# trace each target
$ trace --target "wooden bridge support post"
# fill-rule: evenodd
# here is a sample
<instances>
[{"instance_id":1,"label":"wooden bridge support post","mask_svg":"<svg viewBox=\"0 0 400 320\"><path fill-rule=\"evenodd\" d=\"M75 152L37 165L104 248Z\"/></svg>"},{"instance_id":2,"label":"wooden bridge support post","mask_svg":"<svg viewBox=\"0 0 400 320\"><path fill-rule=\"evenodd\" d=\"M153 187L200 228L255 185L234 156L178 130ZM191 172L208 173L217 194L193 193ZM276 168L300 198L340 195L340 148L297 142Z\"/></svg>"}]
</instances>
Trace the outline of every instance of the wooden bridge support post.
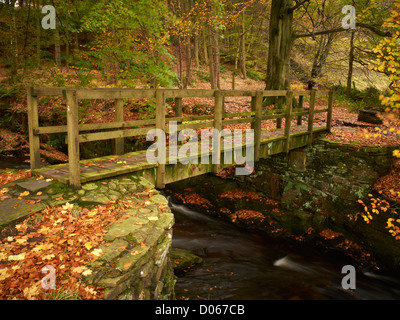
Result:
<instances>
[{"instance_id":1,"label":"wooden bridge support post","mask_svg":"<svg viewBox=\"0 0 400 320\"><path fill-rule=\"evenodd\" d=\"M222 122L224 110L224 99L223 94L219 91L215 91L215 96L214 119L214 123L213 140L212 138L213 144L212 149L213 155L212 159L214 164L213 169L213 173L218 173L220 169L221 155L221 135L223 127Z\"/></svg>"},{"instance_id":2,"label":"wooden bridge support post","mask_svg":"<svg viewBox=\"0 0 400 320\"><path fill-rule=\"evenodd\" d=\"M123 99L116 99L115 102L115 122L122 122L124 121L123 104ZM124 138L116 138L115 141L115 153L116 155L120 155L124 154Z\"/></svg>"},{"instance_id":3,"label":"wooden bridge support post","mask_svg":"<svg viewBox=\"0 0 400 320\"><path fill-rule=\"evenodd\" d=\"M254 130L254 157L255 161L259 161L260 157L260 152L261 134L262 114L262 110L263 92L261 91L257 91L255 96L254 99L254 108L255 113L254 122L252 123L252 127Z\"/></svg>"},{"instance_id":4,"label":"wooden bridge support post","mask_svg":"<svg viewBox=\"0 0 400 320\"><path fill-rule=\"evenodd\" d=\"M33 95L33 87L27 88L27 96L28 118L29 136L30 156L30 160L31 170L40 168L41 163L40 162L40 140L39 135L34 134L34 128L39 127L38 110L38 97Z\"/></svg>"},{"instance_id":5,"label":"wooden bridge support post","mask_svg":"<svg viewBox=\"0 0 400 320\"><path fill-rule=\"evenodd\" d=\"M175 111L175 117L182 117L182 98L180 97L176 97L175 100L174 113Z\"/></svg>"},{"instance_id":6,"label":"wooden bridge support post","mask_svg":"<svg viewBox=\"0 0 400 320\"><path fill-rule=\"evenodd\" d=\"M156 90L156 129L162 130L165 134L165 96L164 92L160 90ZM162 190L165 186L165 163L158 163L156 171L156 176L155 187ZM158 144L157 155L158 159L166 159L166 140L159 142L162 142Z\"/></svg>"},{"instance_id":7,"label":"wooden bridge support post","mask_svg":"<svg viewBox=\"0 0 400 320\"><path fill-rule=\"evenodd\" d=\"M309 116L308 121L308 133L309 131L308 145L311 145L313 140L313 129L314 115L315 103L316 91L314 90L312 90L310 94Z\"/></svg>"},{"instance_id":8,"label":"wooden bridge support post","mask_svg":"<svg viewBox=\"0 0 400 320\"><path fill-rule=\"evenodd\" d=\"M303 111L303 104L304 96L299 96L299 104L298 111L301 112ZM302 116L298 116L297 121L297 125L302 125Z\"/></svg>"},{"instance_id":9,"label":"wooden bridge support post","mask_svg":"<svg viewBox=\"0 0 400 320\"><path fill-rule=\"evenodd\" d=\"M286 97L286 102L285 121L285 138L286 136L285 151L287 153L289 153L290 149L290 137L291 123L293 108L293 93L292 91L288 91Z\"/></svg>"},{"instance_id":10,"label":"wooden bridge support post","mask_svg":"<svg viewBox=\"0 0 400 320\"><path fill-rule=\"evenodd\" d=\"M69 184L72 188L77 189L81 189L80 172L80 161L79 146L78 109L77 95L75 90L64 90L63 93L64 99L66 99L67 107L67 116L68 148L69 174Z\"/></svg>"},{"instance_id":11,"label":"wooden bridge support post","mask_svg":"<svg viewBox=\"0 0 400 320\"><path fill-rule=\"evenodd\" d=\"M328 108L327 117L327 122L326 124L327 130L330 134L331 130L332 112L333 108L333 92L331 89L329 92Z\"/></svg>"}]
</instances>

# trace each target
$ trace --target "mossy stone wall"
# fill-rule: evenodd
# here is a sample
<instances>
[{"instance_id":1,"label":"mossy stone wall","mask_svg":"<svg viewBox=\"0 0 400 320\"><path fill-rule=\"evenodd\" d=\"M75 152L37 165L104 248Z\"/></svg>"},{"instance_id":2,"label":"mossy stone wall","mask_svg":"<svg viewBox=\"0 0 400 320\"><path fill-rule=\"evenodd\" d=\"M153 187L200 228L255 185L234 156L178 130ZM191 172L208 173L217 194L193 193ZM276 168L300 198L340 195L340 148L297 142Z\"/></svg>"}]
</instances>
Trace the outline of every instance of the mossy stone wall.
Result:
<instances>
[{"instance_id":1,"label":"mossy stone wall","mask_svg":"<svg viewBox=\"0 0 400 320\"><path fill-rule=\"evenodd\" d=\"M166 198L157 191L154 186L143 178L129 177L124 176L118 179L113 179L107 182L103 181L84 184L78 192L81 196L80 200L86 202L107 203L118 199L126 202L128 206L122 217L108 227L108 231L104 237L105 243L96 249L99 254L98 259L87 267L93 272L83 279L86 283L105 288L104 299L109 300L143 300L174 299L174 289L175 279L173 267L169 257L172 241L172 228L174 224L174 217L169 208ZM144 200L140 198L126 196L145 191L150 196Z\"/></svg>"}]
</instances>

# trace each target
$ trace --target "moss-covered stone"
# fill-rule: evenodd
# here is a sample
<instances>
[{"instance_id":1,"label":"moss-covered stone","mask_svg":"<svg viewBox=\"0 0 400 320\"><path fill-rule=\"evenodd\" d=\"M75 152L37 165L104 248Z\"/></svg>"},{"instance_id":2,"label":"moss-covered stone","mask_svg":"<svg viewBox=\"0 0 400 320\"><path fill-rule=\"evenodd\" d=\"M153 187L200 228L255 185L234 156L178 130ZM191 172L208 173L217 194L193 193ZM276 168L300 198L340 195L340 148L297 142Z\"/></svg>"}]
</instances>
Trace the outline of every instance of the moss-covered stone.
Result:
<instances>
[{"instance_id":1,"label":"moss-covered stone","mask_svg":"<svg viewBox=\"0 0 400 320\"><path fill-rule=\"evenodd\" d=\"M188 250L177 248L173 248L170 253L170 258L174 269L176 273L178 273L184 270L197 264L199 264L203 262L202 258L196 255L190 251Z\"/></svg>"}]
</instances>

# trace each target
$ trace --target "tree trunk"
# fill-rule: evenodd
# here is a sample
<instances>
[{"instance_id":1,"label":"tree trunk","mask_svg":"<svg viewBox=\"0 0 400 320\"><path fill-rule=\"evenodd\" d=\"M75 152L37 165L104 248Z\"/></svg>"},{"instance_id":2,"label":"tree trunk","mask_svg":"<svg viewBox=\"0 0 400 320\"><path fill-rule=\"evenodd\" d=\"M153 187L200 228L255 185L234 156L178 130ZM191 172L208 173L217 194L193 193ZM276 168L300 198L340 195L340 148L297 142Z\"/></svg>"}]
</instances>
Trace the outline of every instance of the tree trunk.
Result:
<instances>
[{"instance_id":1,"label":"tree trunk","mask_svg":"<svg viewBox=\"0 0 400 320\"><path fill-rule=\"evenodd\" d=\"M59 33L58 22L56 18L56 28L54 32L55 53L55 57L56 65L59 67L61 67L61 57L60 40L60 35Z\"/></svg>"},{"instance_id":2,"label":"tree trunk","mask_svg":"<svg viewBox=\"0 0 400 320\"><path fill-rule=\"evenodd\" d=\"M182 48L181 39L179 35L178 36L178 58L179 56L178 66L179 82L179 87L181 90L183 83L183 78L182 61Z\"/></svg>"},{"instance_id":3,"label":"tree trunk","mask_svg":"<svg viewBox=\"0 0 400 320\"><path fill-rule=\"evenodd\" d=\"M68 29L69 24L68 13L67 13L65 29L66 53L66 71L69 72L69 58L70 54L69 39L69 27Z\"/></svg>"},{"instance_id":4,"label":"tree trunk","mask_svg":"<svg viewBox=\"0 0 400 320\"><path fill-rule=\"evenodd\" d=\"M208 41L207 40L207 32L205 28L203 31L202 37L203 39L202 43L203 47L203 54L204 62L207 66L209 63L208 47L207 45Z\"/></svg>"},{"instance_id":5,"label":"tree trunk","mask_svg":"<svg viewBox=\"0 0 400 320\"><path fill-rule=\"evenodd\" d=\"M74 37L74 41L73 58L75 62L79 57L79 41L78 34L75 30Z\"/></svg>"},{"instance_id":6,"label":"tree trunk","mask_svg":"<svg viewBox=\"0 0 400 320\"><path fill-rule=\"evenodd\" d=\"M192 62L191 53L191 41L190 36L186 36L186 74L183 89L187 89L188 85L190 84L191 76L191 60Z\"/></svg>"},{"instance_id":7,"label":"tree trunk","mask_svg":"<svg viewBox=\"0 0 400 320\"><path fill-rule=\"evenodd\" d=\"M199 59L199 38L198 34L195 34L194 41L194 50L195 66L197 68L199 68L200 64Z\"/></svg>"},{"instance_id":8,"label":"tree trunk","mask_svg":"<svg viewBox=\"0 0 400 320\"><path fill-rule=\"evenodd\" d=\"M349 67L348 71L347 84L346 93L349 98L351 95L351 88L353 71L354 55L354 39L355 31L352 31L351 34L350 43L349 62Z\"/></svg>"},{"instance_id":9,"label":"tree trunk","mask_svg":"<svg viewBox=\"0 0 400 320\"><path fill-rule=\"evenodd\" d=\"M272 0L271 9L269 31L269 46L267 66L266 85L266 90L290 90L290 57L294 39L292 27L293 19L293 10L291 9L293 5L293 0Z\"/></svg>"},{"instance_id":10,"label":"tree trunk","mask_svg":"<svg viewBox=\"0 0 400 320\"><path fill-rule=\"evenodd\" d=\"M321 75L323 68L325 64L330 51L331 46L333 42L334 36L334 34L329 34L327 35L323 35L320 40L319 47L316 54L315 54L312 68L311 73L311 83L313 87L316 84L315 79L317 79Z\"/></svg>"},{"instance_id":11,"label":"tree trunk","mask_svg":"<svg viewBox=\"0 0 400 320\"><path fill-rule=\"evenodd\" d=\"M214 72L215 78L215 83L216 89L220 89L220 75L219 77L220 71L220 59L219 40L219 32L218 30L214 30L213 34L214 38L214 58L215 74Z\"/></svg>"},{"instance_id":12,"label":"tree trunk","mask_svg":"<svg viewBox=\"0 0 400 320\"><path fill-rule=\"evenodd\" d=\"M243 78L243 79L247 79L246 68L246 56L245 37L245 11L243 11L242 16L242 28L241 33L242 31L241 48L241 70Z\"/></svg>"},{"instance_id":13,"label":"tree trunk","mask_svg":"<svg viewBox=\"0 0 400 320\"><path fill-rule=\"evenodd\" d=\"M10 1L10 7L9 7L11 15L11 20L10 29L11 31L10 44L12 60L11 67L11 74L10 81L13 85L14 84L17 76L18 66L18 37L16 24L15 3L17 1Z\"/></svg>"},{"instance_id":14,"label":"tree trunk","mask_svg":"<svg viewBox=\"0 0 400 320\"><path fill-rule=\"evenodd\" d=\"M36 20L36 58L37 68L40 69L41 67L41 49L40 45L41 35L41 16L40 1L38 0L36 0L37 19Z\"/></svg>"},{"instance_id":15,"label":"tree trunk","mask_svg":"<svg viewBox=\"0 0 400 320\"><path fill-rule=\"evenodd\" d=\"M217 88L216 84L215 65L215 57L213 47L213 31L211 27L209 27L208 30L209 37L208 38L208 58L209 62L210 78L211 89L215 89Z\"/></svg>"}]
</instances>

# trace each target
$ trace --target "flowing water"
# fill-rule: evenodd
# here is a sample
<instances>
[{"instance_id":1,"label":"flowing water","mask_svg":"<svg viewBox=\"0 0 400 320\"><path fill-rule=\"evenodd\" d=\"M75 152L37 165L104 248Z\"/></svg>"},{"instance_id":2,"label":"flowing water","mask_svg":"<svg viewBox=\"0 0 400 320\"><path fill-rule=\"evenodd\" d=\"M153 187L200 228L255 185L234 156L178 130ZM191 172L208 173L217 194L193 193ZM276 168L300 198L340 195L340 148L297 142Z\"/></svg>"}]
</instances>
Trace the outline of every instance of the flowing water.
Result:
<instances>
[{"instance_id":1,"label":"flowing water","mask_svg":"<svg viewBox=\"0 0 400 320\"><path fill-rule=\"evenodd\" d=\"M343 289L341 283L346 274L341 273L342 267L352 263L339 253L325 253L313 247L270 238L265 235L255 232L240 229L228 223L191 210L182 205L170 203L171 208L175 215L175 222L172 247L192 250L203 258L203 263L192 268L187 272L179 274L175 289L177 299L213 299L231 300L300 299L366 299L371 300L386 299L400 299L400 275L371 272L356 269L356 289Z\"/></svg>"}]
</instances>

